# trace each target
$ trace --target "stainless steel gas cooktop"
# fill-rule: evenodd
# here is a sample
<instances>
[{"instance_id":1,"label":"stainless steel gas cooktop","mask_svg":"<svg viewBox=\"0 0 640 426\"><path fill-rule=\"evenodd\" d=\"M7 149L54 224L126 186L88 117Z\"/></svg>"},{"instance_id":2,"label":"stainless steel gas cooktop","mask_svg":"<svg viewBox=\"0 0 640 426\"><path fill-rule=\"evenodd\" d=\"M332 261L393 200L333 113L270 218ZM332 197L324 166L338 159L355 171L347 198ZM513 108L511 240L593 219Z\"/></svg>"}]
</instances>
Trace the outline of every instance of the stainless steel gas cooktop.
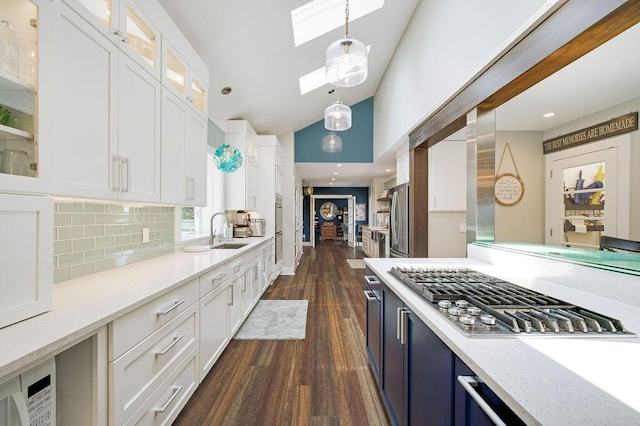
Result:
<instances>
[{"instance_id":1,"label":"stainless steel gas cooktop","mask_svg":"<svg viewBox=\"0 0 640 426\"><path fill-rule=\"evenodd\" d=\"M388 271L430 303L433 308L454 324L459 331L470 337L536 336L589 337L638 337L633 333L627 331L619 320L568 303L464 267L443 268L439 267L395 267Z\"/></svg>"}]
</instances>

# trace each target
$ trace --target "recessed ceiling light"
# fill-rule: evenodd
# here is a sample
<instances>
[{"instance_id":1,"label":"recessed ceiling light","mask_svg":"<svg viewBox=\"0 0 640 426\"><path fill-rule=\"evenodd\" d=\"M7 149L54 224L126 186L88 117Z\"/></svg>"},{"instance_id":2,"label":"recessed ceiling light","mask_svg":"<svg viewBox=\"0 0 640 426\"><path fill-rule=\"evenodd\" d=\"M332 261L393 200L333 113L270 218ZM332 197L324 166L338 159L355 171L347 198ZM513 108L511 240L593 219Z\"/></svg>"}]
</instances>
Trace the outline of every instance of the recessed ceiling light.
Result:
<instances>
[{"instance_id":1,"label":"recessed ceiling light","mask_svg":"<svg viewBox=\"0 0 640 426\"><path fill-rule=\"evenodd\" d=\"M341 167L343 165L341 164L337 164L337 167Z\"/></svg>"},{"instance_id":2,"label":"recessed ceiling light","mask_svg":"<svg viewBox=\"0 0 640 426\"><path fill-rule=\"evenodd\" d=\"M391 169L386 169L386 172L391 172Z\"/></svg>"},{"instance_id":3,"label":"recessed ceiling light","mask_svg":"<svg viewBox=\"0 0 640 426\"><path fill-rule=\"evenodd\" d=\"M335 178L330 179L333 181L335 181Z\"/></svg>"},{"instance_id":4,"label":"recessed ceiling light","mask_svg":"<svg viewBox=\"0 0 640 426\"><path fill-rule=\"evenodd\" d=\"M300 45L344 25L344 14L345 4L343 0L314 0L298 8L291 11L291 15L295 47ZM384 0L351 0L351 4L349 10L349 21L351 22L384 6Z\"/></svg>"},{"instance_id":5,"label":"recessed ceiling light","mask_svg":"<svg viewBox=\"0 0 640 426\"><path fill-rule=\"evenodd\" d=\"M333 182L330 182L330 185L333 185Z\"/></svg>"},{"instance_id":6,"label":"recessed ceiling light","mask_svg":"<svg viewBox=\"0 0 640 426\"><path fill-rule=\"evenodd\" d=\"M338 175L338 172L334 172L334 175Z\"/></svg>"},{"instance_id":7,"label":"recessed ceiling light","mask_svg":"<svg viewBox=\"0 0 640 426\"><path fill-rule=\"evenodd\" d=\"M552 112L547 112L549 113L545 113L543 116L544 118L548 118L553 116L556 114Z\"/></svg>"},{"instance_id":8,"label":"recessed ceiling light","mask_svg":"<svg viewBox=\"0 0 640 426\"><path fill-rule=\"evenodd\" d=\"M299 84L301 96L318 88L328 84L325 74L325 66L321 67L299 78ZM367 45L367 50L370 51L371 45Z\"/></svg>"}]
</instances>

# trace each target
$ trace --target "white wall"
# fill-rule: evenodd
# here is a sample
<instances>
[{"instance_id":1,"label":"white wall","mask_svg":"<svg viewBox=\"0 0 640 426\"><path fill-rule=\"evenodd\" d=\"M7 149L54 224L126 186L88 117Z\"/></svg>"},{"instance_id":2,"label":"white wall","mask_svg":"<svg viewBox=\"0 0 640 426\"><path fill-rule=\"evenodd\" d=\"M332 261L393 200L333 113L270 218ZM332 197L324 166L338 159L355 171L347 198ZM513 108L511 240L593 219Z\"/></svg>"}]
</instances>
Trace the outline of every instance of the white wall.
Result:
<instances>
[{"instance_id":1,"label":"white wall","mask_svg":"<svg viewBox=\"0 0 640 426\"><path fill-rule=\"evenodd\" d=\"M524 132L504 131L496 133L495 155L496 159L495 167L496 173L517 173L507 150L499 172L500 160L506 143L508 143L513 154L519 175L524 184L525 191L522 199L518 204L507 207L495 204L495 242L513 242L544 243L545 209L545 178L544 174L545 166L542 147L543 136L542 132Z\"/></svg>"},{"instance_id":2,"label":"white wall","mask_svg":"<svg viewBox=\"0 0 640 426\"><path fill-rule=\"evenodd\" d=\"M409 25L375 94L374 113L374 157L378 158L389 149L397 149L407 142L407 134L465 84L505 46L525 29L520 27L534 14L551 7L556 1L532 0L528 1L492 0L457 0L453 1L431 0L420 0Z\"/></svg>"},{"instance_id":3,"label":"white wall","mask_svg":"<svg viewBox=\"0 0 640 426\"><path fill-rule=\"evenodd\" d=\"M630 210L629 239L640 241L640 207L640 131L630 132L631 141L630 175L628 178L630 183ZM550 129L543 134L543 139L546 140L600 123L610 120L612 118L632 112L640 111L640 97L581 118L557 127ZM625 179L622 175L620 178Z\"/></svg>"}]
</instances>

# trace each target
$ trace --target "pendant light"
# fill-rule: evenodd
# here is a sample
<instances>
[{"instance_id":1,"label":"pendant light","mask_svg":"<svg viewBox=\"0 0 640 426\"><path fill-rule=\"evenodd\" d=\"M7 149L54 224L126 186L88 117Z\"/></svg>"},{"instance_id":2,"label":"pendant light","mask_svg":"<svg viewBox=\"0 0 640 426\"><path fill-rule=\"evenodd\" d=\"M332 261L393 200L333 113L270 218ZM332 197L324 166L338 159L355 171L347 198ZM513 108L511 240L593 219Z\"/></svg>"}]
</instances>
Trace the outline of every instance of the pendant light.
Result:
<instances>
[{"instance_id":1,"label":"pendant light","mask_svg":"<svg viewBox=\"0 0 640 426\"><path fill-rule=\"evenodd\" d=\"M233 173L241 167L243 162L242 154L238 149L233 147L226 143L224 143L215 150L214 157L214 162L217 169L227 173ZM232 91L231 87L224 87L220 92L227 97L227 119L225 120L226 126L225 139L228 132L229 123L229 98L228 96Z\"/></svg>"},{"instance_id":2,"label":"pendant light","mask_svg":"<svg viewBox=\"0 0 640 426\"><path fill-rule=\"evenodd\" d=\"M352 113L351 108L340 102L337 90L336 102L325 109L324 118L326 129L332 131L343 131L352 127Z\"/></svg>"},{"instance_id":3,"label":"pendant light","mask_svg":"<svg viewBox=\"0 0 640 426\"><path fill-rule=\"evenodd\" d=\"M342 151L342 138L334 133L333 132L323 137L322 148L324 152L332 153L336 153Z\"/></svg>"},{"instance_id":4,"label":"pendant light","mask_svg":"<svg viewBox=\"0 0 640 426\"><path fill-rule=\"evenodd\" d=\"M331 84L338 87L353 87L365 81L368 74L368 51L364 43L350 37L348 32L349 16L349 0L347 0L345 12L345 36L331 44L327 49L325 71L327 81Z\"/></svg>"}]
</instances>

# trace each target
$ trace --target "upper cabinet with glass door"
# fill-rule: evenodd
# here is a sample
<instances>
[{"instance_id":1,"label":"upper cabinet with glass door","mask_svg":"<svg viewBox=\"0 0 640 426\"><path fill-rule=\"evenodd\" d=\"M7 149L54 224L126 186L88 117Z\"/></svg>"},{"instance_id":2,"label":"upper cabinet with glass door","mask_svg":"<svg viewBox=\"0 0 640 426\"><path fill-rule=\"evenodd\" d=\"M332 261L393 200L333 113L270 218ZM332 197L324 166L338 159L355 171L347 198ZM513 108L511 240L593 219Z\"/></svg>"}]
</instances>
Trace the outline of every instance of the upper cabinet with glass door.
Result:
<instances>
[{"instance_id":1,"label":"upper cabinet with glass door","mask_svg":"<svg viewBox=\"0 0 640 426\"><path fill-rule=\"evenodd\" d=\"M130 56L159 80L161 67L159 59L160 43L160 32L157 28L135 2L131 0L63 0L86 20L103 33L114 43L120 46L121 50Z\"/></svg>"},{"instance_id":2,"label":"upper cabinet with glass door","mask_svg":"<svg viewBox=\"0 0 640 426\"><path fill-rule=\"evenodd\" d=\"M163 84L177 95L180 99L184 100L200 115L204 118L207 118L207 86L204 82L181 56L177 52L172 46L166 38L163 38L163 71L162 80Z\"/></svg>"},{"instance_id":3,"label":"upper cabinet with glass door","mask_svg":"<svg viewBox=\"0 0 640 426\"><path fill-rule=\"evenodd\" d=\"M50 3L42 0L2 0L0 11L0 192L39 193L47 193L46 180L39 163L39 158L44 158L39 134L46 135L46 121L40 121L40 111L43 104L39 91L40 83L50 77L44 73L39 72L41 65L39 50L39 41L43 39L42 45L47 46L49 41L42 33L50 28ZM48 91L44 89L44 99L48 96Z\"/></svg>"}]
</instances>

